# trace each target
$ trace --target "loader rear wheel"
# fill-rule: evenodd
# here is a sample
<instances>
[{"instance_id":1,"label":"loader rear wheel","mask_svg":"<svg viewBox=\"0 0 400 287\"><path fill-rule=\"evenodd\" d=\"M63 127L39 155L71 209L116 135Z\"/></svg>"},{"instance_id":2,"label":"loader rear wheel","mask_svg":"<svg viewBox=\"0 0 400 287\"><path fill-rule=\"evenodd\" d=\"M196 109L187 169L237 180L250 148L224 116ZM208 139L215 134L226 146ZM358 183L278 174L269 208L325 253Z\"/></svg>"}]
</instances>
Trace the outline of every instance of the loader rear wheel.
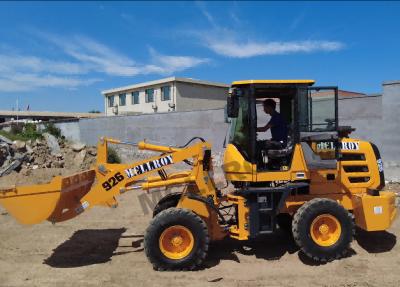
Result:
<instances>
[{"instance_id":1,"label":"loader rear wheel","mask_svg":"<svg viewBox=\"0 0 400 287\"><path fill-rule=\"evenodd\" d=\"M321 198L317 198L309 201L300 207L294 216L292 230L294 239L297 244L306 255L316 261L327 262L344 256L348 250L353 237L355 228L353 223L352 214L334 200Z\"/></svg>"},{"instance_id":2,"label":"loader rear wheel","mask_svg":"<svg viewBox=\"0 0 400 287\"><path fill-rule=\"evenodd\" d=\"M176 208L169 208L162 211L154 217L146 231L144 239L144 244L145 252L149 260L152 264L155 270L192 270L200 266L203 262L207 254L209 243L209 238L207 226L203 220L197 215L188 209Z\"/></svg>"}]
</instances>

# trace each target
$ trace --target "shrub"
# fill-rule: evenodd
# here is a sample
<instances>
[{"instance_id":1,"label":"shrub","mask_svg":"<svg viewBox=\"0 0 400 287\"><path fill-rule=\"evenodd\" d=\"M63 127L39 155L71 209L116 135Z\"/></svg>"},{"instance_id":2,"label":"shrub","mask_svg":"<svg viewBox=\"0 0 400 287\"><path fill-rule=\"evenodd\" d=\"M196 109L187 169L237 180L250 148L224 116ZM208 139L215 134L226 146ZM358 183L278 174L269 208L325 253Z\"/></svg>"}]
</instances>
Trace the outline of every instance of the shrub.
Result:
<instances>
[{"instance_id":1,"label":"shrub","mask_svg":"<svg viewBox=\"0 0 400 287\"><path fill-rule=\"evenodd\" d=\"M62 137L61 130L54 125L54 123L46 123L45 125L45 129L42 131L48 133L56 137L56 138L60 138Z\"/></svg>"},{"instance_id":2,"label":"shrub","mask_svg":"<svg viewBox=\"0 0 400 287\"><path fill-rule=\"evenodd\" d=\"M10 134L14 135L21 134L23 130L24 126L24 123L12 123L10 127L11 127L10 132Z\"/></svg>"},{"instance_id":3,"label":"shrub","mask_svg":"<svg viewBox=\"0 0 400 287\"><path fill-rule=\"evenodd\" d=\"M34 139L41 138L42 136L41 132L38 131L36 125L32 123L26 123L24 126L23 130L21 134L22 137L28 139Z\"/></svg>"},{"instance_id":4,"label":"shrub","mask_svg":"<svg viewBox=\"0 0 400 287\"><path fill-rule=\"evenodd\" d=\"M13 123L9 132L2 130L0 130L0 134L10 139L11 140L20 140L25 141L30 140L34 140L42 137L42 135L40 131L38 131L36 125L32 123Z\"/></svg>"},{"instance_id":5,"label":"shrub","mask_svg":"<svg viewBox=\"0 0 400 287\"><path fill-rule=\"evenodd\" d=\"M121 163L121 159L117 152L114 148L110 147L108 147L107 150L107 163Z\"/></svg>"}]
</instances>

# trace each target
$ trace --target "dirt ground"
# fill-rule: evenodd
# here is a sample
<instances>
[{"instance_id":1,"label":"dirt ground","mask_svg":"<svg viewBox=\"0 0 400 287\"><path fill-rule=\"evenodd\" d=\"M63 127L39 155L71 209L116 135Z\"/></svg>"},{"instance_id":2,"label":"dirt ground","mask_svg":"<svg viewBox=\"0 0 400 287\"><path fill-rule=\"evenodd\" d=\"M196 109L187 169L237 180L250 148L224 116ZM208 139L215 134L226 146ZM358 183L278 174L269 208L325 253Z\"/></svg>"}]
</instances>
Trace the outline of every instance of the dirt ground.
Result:
<instances>
[{"instance_id":1,"label":"dirt ground","mask_svg":"<svg viewBox=\"0 0 400 287\"><path fill-rule=\"evenodd\" d=\"M385 232L369 234L359 231L353 244L350 255L346 258L321 265L316 264L299 252L294 243L288 236L280 232L251 243L241 243L229 240L213 244L203 269L191 272L156 272L148 262L143 250L143 234L151 216L142 209L143 193L137 191L120 196L119 208L114 209L97 207L68 222L53 225L48 222L33 226L23 226L18 223L2 209L0 209L0 286L195 286L400 286L400 246L395 242L400 233L400 220L397 220L392 228Z\"/></svg>"}]
</instances>

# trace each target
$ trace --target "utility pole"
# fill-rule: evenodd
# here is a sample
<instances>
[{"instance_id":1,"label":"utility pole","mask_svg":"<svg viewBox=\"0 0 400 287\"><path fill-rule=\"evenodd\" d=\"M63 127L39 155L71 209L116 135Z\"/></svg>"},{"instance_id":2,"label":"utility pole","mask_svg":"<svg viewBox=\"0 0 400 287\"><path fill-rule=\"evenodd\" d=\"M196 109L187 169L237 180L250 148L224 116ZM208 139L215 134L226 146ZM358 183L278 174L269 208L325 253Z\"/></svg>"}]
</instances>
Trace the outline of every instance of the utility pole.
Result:
<instances>
[{"instance_id":1,"label":"utility pole","mask_svg":"<svg viewBox=\"0 0 400 287\"><path fill-rule=\"evenodd\" d=\"M17 95L16 104L16 113L17 111L16 116L17 120L17 124L18 126L18 122L19 110L19 98Z\"/></svg>"}]
</instances>

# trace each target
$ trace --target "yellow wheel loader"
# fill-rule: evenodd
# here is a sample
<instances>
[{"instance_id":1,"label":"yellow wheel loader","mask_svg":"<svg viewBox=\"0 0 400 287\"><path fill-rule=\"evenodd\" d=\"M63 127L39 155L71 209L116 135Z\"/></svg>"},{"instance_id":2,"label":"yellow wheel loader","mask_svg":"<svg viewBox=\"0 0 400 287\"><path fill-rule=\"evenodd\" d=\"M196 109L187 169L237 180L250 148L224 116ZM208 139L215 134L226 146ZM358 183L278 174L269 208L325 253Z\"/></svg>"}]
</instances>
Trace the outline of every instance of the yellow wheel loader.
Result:
<instances>
[{"instance_id":1,"label":"yellow wheel loader","mask_svg":"<svg viewBox=\"0 0 400 287\"><path fill-rule=\"evenodd\" d=\"M206 257L210 242L229 237L239 240L247 240L275 232L278 227L292 232L296 243L306 255L318 261L329 261L344 255L349 248L356 226L370 232L388 229L396 216L395 197L394 193L382 190L384 186L383 164L376 146L366 141L350 138L351 128L338 126L338 87L313 87L314 80L252 80L234 82L229 93L226 112L230 127L225 150L223 168L226 178L234 187L233 191L225 192L214 186L211 144L200 138L194 138L185 145L180 147L162 146L143 141L136 144L105 138L99 140L97 162L93 169L67 177L55 177L50 183L42 185L13 187L0 192L0 203L22 224L34 224L47 220L54 223L71 219L97 205L116 206L116 196L131 190L150 190L161 187L181 186L181 192L168 194L155 207L152 220L146 231L144 241L145 253L156 270L191 270L200 267ZM287 139L278 143L268 139L268 134L257 132L257 127L265 125L269 119L258 105L267 99L275 99L280 116L286 121ZM128 164L107 164L107 143L137 145L139 149L160 152L158 156ZM169 171L176 163L187 163L188 170L176 172Z\"/></svg>"}]
</instances>

